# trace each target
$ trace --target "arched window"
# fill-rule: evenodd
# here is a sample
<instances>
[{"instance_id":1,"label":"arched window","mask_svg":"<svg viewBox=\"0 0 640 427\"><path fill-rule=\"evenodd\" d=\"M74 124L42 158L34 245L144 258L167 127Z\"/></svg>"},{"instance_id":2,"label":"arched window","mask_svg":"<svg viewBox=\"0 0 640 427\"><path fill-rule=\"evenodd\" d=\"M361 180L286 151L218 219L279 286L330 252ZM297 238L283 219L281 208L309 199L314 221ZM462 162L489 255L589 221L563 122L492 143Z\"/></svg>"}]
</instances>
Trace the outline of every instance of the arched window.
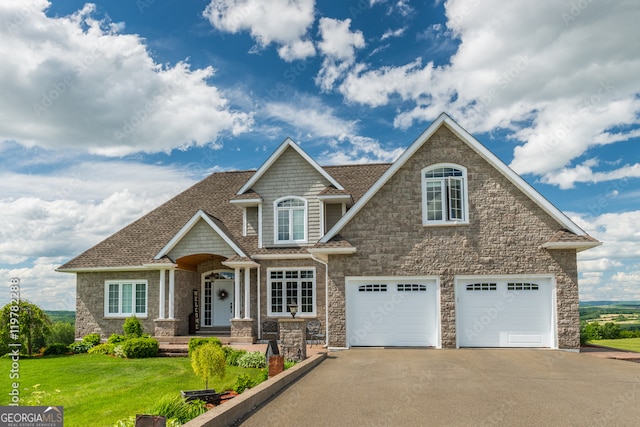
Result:
<instances>
[{"instance_id":1,"label":"arched window","mask_svg":"<svg viewBox=\"0 0 640 427\"><path fill-rule=\"evenodd\" d=\"M275 239L277 243L302 242L306 242L307 238L307 203L305 199L294 197L287 197L287 198L276 200L275 205Z\"/></svg>"},{"instance_id":2,"label":"arched window","mask_svg":"<svg viewBox=\"0 0 640 427\"><path fill-rule=\"evenodd\" d=\"M423 225L457 223L468 223L467 180L467 173L466 168L458 165L438 164L422 169L423 210Z\"/></svg>"}]
</instances>

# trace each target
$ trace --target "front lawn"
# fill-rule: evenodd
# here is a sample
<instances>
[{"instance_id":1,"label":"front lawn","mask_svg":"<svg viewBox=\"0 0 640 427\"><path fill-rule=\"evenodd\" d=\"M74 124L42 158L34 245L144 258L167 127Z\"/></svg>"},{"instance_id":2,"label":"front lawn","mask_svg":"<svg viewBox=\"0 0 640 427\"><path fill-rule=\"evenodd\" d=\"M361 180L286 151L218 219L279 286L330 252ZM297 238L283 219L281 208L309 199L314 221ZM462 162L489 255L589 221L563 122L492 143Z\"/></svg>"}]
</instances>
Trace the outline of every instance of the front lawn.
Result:
<instances>
[{"instance_id":1,"label":"front lawn","mask_svg":"<svg viewBox=\"0 0 640 427\"><path fill-rule=\"evenodd\" d=\"M622 339L598 340L589 341L590 344L607 347L623 350L636 352L640 352L640 338L620 338Z\"/></svg>"},{"instance_id":2,"label":"front lawn","mask_svg":"<svg viewBox=\"0 0 640 427\"><path fill-rule=\"evenodd\" d=\"M10 401L8 393L12 382L16 381L20 383L21 404L25 404L31 398L36 396L32 392L46 392L45 398L33 404L48 406L64 405L64 418L66 427L112 426L114 422L145 411L151 407L162 397L168 395L179 395L180 390L203 389L204 385L203 381L194 375L189 358L164 358L130 359L115 358L110 356L81 354L81 355L24 359L20 359L20 380L10 380L11 359L0 358L0 384L3 391L0 397L0 405L8 405ZM221 391L232 389L239 374L243 373L258 381L263 375L261 369L246 369L227 365L225 378L221 381L210 381L209 387Z\"/></svg>"}]
</instances>

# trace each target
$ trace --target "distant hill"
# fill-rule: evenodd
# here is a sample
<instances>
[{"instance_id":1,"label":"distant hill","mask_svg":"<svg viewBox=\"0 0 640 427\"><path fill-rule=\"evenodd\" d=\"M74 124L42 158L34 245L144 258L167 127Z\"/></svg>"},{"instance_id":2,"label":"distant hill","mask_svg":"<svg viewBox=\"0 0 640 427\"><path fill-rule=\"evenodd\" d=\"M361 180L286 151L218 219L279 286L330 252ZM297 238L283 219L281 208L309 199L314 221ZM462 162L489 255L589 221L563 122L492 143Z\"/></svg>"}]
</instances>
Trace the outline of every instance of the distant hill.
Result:
<instances>
[{"instance_id":1,"label":"distant hill","mask_svg":"<svg viewBox=\"0 0 640 427\"><path fill-rule=\"evenodd\" d=\"M65 311L45 310L45 313L48 315L52 322L66 322L75 325L75 321L76 315L75 311Z\"/></svg>"},{"instance_id":2,"label":"distant hill","mask_svg":"<svg viewBox=\"0 0 640 427\"><path fill-rule=\"evenodd\" d=\"M587 302L579 301L579 308L580 320L591 320L600 318L601 315L612 314L640 314L640 301L585 301Z\"/></svg>"}]
</instances>

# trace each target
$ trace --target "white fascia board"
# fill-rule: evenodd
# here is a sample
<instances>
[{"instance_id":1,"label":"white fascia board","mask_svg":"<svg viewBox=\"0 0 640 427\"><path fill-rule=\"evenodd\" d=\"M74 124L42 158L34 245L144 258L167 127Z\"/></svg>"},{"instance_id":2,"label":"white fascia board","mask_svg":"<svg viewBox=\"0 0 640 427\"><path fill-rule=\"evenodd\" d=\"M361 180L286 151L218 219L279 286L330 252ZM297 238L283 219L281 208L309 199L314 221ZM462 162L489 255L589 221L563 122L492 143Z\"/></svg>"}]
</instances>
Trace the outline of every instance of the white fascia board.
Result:
<instances>
[{"instance_id":1,"label":"white fascia board","mask_svg":"<svg viewBox=\"0 0 640 427\"><path fill-rule=\"evenodd\" d=\"M310 259L312 258L311 254L297 253L299 254L257 254L252 256L252 259L259 260L285 260L289 259L293 260L304 259Z\"/></svg>"},{"instance_id":2,"label":"white fascia board","mask_svg":"<svg viewBox=\"0 0 640 427\"><path fill-rule=\"evenodd\" d=\"M542 248L550 250L557 250L574 249L578 252L600 246L602 245L602 242L550 242L542 244Z\"/></svg>"},{"instance_id":3,"label":"white fascia board","mask_svg":"<svg viewBox=\"0 0 640 427\"><path fill-rule=\"evenodd\" d=\"M287 148L291 147L292 148L326 179L339 190L344 190L344 188L316 162L290 138L288 136L283 143L278 148L253 175L236 194L240 195L250 189L267 170L271 167Z\"/></svg>"},{"instance_id":4,"label":"white fascia board","mask_svg":"<svg viewBox=\"0 0 640 427\"><path fill-rule=\"evenodd\" d=\"M445 113L441 113L438 117L407 149L378 180L338 222L321 238L320 242L325 243L335 236L389 180L443 124L484 159L492 165L547 213L567 229L577 235L587 235L587 233L571 220L503 162L492 153L474 137L460 126Z\"/></svg>"},{"instance_id":5,"label":"white fascia board","mask_svg":"<svg viewBox=\"0 0 640 427\"><path fill-rule=\"evenodd\" d=\"M253 261L221 261L222 264L231 268L256 268L260 266L261 265Z\"/></svg>"},{"instance_id":6,"label":"white fascia board","mask_svg":"<svg viewBox=\"0 0 640 427\"><path fill-rule=\"evenodd\" d=\"M348 248L320 248L308 249L308 252L312 254L330 254L334 255L343 254L353 254L357 252L357 248L353 247Z\"/></svg>"},{"instance_id":7,"label":"white fascia board","mask_svg":"<svg viewBox=\"0 0 640 427\"><path fill-rule=\"evenodd\" d=\"M226 235L204 211L199 210L167 244L156 256L154 259L159 259L168 254L177 244L195 225L200 219L204 220L234 251L239 257L248 257L235 243L228 235Z\"/></svg>"},{"instance_id":8,"label":"white fascia board","mask_svg":"<svg viewBox=\"0 0 640 427\"><path fill-rule=\"evenodd\" d=\"M131 266L101 267L84 267L78 268L56 269L55 272L68 273L78 273L101 272L110 272L121 271L125 272L130 271L142 271L168 269L174 269L178 266L175 264L143 264L145 265Z\"/></svg>"},{"instance_id":9,"label":"white fascia board","mask_svg":"<svg viewBox=\"0 0 640 427\"><path fill-rule=\"evenodd\" d=\"M263 201L262 199L258 198L254 199L234 199L230 200L230 203L242 207L251 207L256 206L262 203Z\"/></svg>"}]
</instances>

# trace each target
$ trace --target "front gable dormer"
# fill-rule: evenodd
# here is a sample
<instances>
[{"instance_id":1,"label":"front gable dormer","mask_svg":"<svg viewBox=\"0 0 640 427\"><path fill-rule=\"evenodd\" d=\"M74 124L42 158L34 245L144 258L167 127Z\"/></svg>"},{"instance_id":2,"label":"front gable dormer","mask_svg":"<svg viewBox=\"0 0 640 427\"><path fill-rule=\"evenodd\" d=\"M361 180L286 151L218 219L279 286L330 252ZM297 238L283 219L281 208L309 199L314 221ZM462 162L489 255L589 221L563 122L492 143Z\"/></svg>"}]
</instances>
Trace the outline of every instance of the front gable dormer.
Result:
<instances>
[{"instance_id":1,"label":"front gable dormer","mask_svg":"<svg viewBox=\"0 0 640 427\"><path fill-rule=\"evenodd\" d=\"M352 199L341 184L302 150L295 142L288 137L278 148L238 191L230 203L243 208L243 232L245 236L257 233L260 248L313 245L321 238L327 228L327 224L333 225L337 221L335 217L337 212L344 214ZM256 233L256 225L251 223L252 219L258 224Z\"/></svg>"}]
</instances>

